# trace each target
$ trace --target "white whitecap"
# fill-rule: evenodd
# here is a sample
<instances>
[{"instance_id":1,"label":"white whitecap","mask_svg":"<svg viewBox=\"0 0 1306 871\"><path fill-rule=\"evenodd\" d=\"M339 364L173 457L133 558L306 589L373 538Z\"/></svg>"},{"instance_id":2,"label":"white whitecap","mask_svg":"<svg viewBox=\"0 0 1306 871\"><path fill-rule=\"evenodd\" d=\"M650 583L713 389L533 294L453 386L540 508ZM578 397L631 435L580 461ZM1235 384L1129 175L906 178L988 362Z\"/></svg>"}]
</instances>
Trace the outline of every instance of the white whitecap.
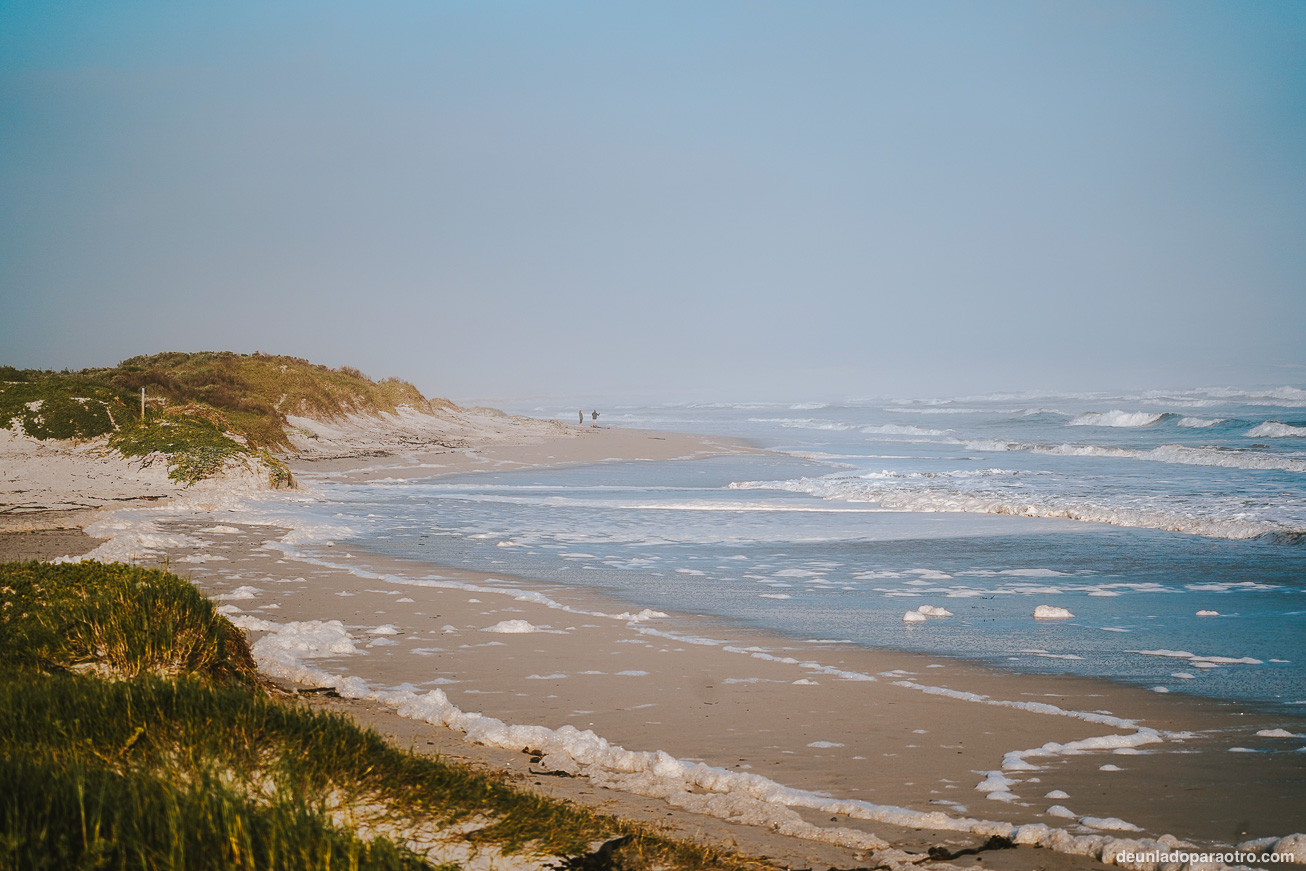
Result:
<instances>
[{"instance_id":1,"label":"white whitecap","mask_svg":"<svg viewBox=\"0 0 1306 871\"><path fill-rule=\"evenodd\" d=\"M1284 438L1288 437L1301 438L1306 437L1306 426L1296 426L1274 421L1268 421L1257 426L1245 433L1246 438Z\"/></svg>"},{"instance_id":2,"label":"white whitecap","mask_svg":"<svg viewBox=\"0 0 1306 871\"><path fill-rule=\"evenodd\" d=\"M1149 426L1158 422L1166 415L1162 413L1142 412L1127 412L1119 410L1114 410L1107 412L1086 412L1068 422L1067 426L1092 426L1126 428L1131 428Z\"/></svg>"}]
</instances>

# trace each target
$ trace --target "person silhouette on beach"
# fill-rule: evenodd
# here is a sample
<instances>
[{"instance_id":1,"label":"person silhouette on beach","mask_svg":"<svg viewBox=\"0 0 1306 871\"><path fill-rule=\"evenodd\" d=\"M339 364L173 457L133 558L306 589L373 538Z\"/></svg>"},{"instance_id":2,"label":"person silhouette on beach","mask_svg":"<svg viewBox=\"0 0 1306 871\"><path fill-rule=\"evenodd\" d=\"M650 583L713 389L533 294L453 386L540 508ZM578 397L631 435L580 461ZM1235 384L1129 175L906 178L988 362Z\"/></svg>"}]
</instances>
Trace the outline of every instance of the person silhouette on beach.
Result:
<instances>
[{"instance_id":1,"label":"person silhouette on beach","mask_svg":"<svg viewBox=\"0 0 1306 871\"><path fill-rule=\"evenodd\" d=\"M593 427L597 427L597 420L599 417L599 413L596 409L591 412L591 417L593 422L592 425Z\"/></svg>"},{"instance_id":2,"label":"person silhouette on beach","mask_svg":"<svg viewBox=\"0 0 1306 871\"><path fill-rule=\"evenodd\" d=\"M584 419L584 415L583 410L578 411L579 419L579 424L583 426Z\"/></svg>"}]
</instances>

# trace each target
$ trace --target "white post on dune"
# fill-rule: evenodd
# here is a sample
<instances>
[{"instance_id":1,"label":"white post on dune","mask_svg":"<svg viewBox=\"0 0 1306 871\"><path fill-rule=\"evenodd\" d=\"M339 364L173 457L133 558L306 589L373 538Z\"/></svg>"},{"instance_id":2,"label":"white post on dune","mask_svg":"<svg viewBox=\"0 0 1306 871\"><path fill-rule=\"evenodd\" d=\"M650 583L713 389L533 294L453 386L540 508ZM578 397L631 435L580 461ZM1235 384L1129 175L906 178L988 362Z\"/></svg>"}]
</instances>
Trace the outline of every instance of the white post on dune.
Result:
<instances>
[{"instance_id":1,"label":"white post on dune","mask_svg":"<svg viewBox=\"0 0 1306 871\"><path fill-rule=\"evenodd\" d=\"M145 387L141 387L141 392L140 409L141 419L143 420L145 416Z\"/></svg>"}]
</instances>

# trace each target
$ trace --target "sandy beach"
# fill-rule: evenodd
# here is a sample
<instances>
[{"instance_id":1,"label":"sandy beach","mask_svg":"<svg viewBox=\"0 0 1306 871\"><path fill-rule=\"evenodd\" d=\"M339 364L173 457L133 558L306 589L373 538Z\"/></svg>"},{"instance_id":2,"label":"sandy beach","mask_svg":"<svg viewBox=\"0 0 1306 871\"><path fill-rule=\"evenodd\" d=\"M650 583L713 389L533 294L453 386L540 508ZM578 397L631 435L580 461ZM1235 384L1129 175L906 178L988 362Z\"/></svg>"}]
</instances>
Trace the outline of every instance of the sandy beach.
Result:
<instances>
[{"instance_id":1,"label":"sandy beach","mask_svg":"<svg viewBox=\"0 0 1306 871\"><path fill-rule=\"evenodd\" d=\"M1085 867L1109 843L1107 859L1126 851L1130 838L1210 849L1300 833L1306 798L1306 754L1236 752L1272 744L1285 719L1217 702L1169 696L1088 679L1003 673L964 661L769 634L688 613L651 612L589 589L389 558L271 522L240 496L209 491L88 514L11 517L1 541L4 559L82 555L166 566L192 580L248 632L262 670L319 704L340 709L417 749L511 771L521 784L794 866L858 867L883 850L976 849L997 833L1024 845L968 855L953 861L996 868ZM664 433L550 424L549 430L453 443L372 447L337 434L335 446L308 446L290 463L302 489L264 499L312 499L314 480L361 481L618 460L665 460L751 449L740 443ZM1117 859L1126 868L1158 865Z\"/></svg>"}]
</instances>

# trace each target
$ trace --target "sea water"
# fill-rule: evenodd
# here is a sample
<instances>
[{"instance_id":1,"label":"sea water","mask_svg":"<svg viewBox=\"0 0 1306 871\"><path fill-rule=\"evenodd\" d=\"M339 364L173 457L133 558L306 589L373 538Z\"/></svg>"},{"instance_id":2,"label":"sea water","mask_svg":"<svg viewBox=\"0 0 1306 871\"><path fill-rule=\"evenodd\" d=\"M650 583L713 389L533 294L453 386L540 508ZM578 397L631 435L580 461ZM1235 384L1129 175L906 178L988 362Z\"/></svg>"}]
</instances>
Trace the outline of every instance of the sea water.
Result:
<instances>
[{"instance_id":1,"label":"sea water","mask_svg":"<svg viewBox=\"0 0 1306 871\"><path fill-rule=\"evenodd\" d=\"M583 467L483 473L450 478L321 485L333 518L353 530L359 544L390 555L604 590L640 606L702 613L790 635L977 659L1003 669L1100 677L1168 692L1196 694L1306 715L1306 390L1284 388L1262 391L1207 390L1122 396L1004 396L923 402L679 405L606 409L603 425L740 436L771 452L663 462L609 462ZM568 421L573 411L534 407L517 411ZM1039 605L1070 617L1035 619Z\"/></svg>"}]
</instances>

